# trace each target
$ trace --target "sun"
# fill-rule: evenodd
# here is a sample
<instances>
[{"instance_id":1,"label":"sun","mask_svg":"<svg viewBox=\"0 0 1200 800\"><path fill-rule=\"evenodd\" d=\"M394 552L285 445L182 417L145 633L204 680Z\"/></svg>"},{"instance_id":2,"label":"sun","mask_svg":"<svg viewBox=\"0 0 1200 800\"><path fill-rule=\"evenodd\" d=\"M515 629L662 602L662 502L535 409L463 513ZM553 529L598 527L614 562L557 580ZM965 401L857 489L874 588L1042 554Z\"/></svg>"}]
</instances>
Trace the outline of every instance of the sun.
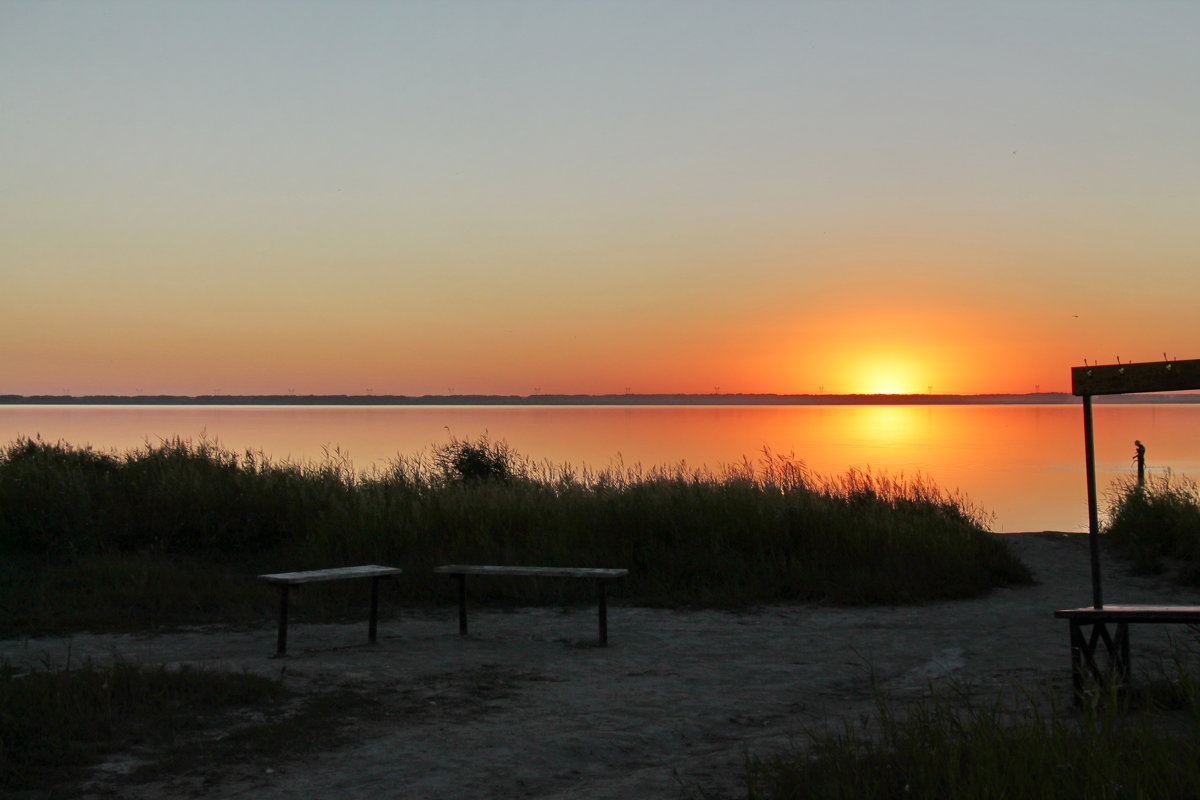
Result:
<instances>
[{"instance_id":1,"label":"sun","mask_svg":"<svg viewBox=\"0 0 1200 800\"><path fill-rule=\"evenodd\" d=\"M929 390L927 386L921 386L919 371L910 364L898 359L880 358L866 362L856 371L855 384L860 387L858 391L865 394L914 394Z\"/></svg>"},{"instance_id":2,"label":"sun","mask_svg":"<svg viewBox=\"0 0 1200 800\"><path fill-rule=\"evenodd\" d=\"M829 348L805 363L809 372L825 378L824 385L836 387L834 393L874 395L917 395L943 392L960 381L964 368L964 361L958 357L958 339L949 330L941 333L941 340L936 340L933 335L915 335L898 324L884 330L871 330L872 336L858 335L830 343Z\"/></svg>"}]
</instances>

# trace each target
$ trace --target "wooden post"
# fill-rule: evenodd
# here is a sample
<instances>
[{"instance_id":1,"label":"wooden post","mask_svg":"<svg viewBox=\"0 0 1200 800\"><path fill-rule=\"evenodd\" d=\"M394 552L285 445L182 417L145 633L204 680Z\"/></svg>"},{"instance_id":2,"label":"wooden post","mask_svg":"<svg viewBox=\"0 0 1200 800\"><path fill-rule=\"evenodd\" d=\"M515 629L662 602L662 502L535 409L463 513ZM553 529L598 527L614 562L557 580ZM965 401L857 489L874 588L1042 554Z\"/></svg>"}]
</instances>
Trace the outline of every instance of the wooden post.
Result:
<instances>
[{"instance_id":1,"label":"wooden post","mask_svg":"<svg viewBox=\"0 0 1200 800\"><path fill-rule=\"evenodd\" d=\"M1129 627L1127 623L1122 622L1117 625L1117 644L1119 681L1122 687L1128 686L1131 678L1130 643Z\"/></svg>"},{"instance_id":2,"label":"wooden post","mask_svg":"<svg viewBox=\"0 0 1200 800\"><path fill-rule=\"evenodd\" d=\"M1144 490L1145 486L1145 447L1139 440L1135 440L1135 459L1137 467L1137 485L1139 490Z\"/></svg>"},{"instance_id":3,"label":"wooden post","mask_svg":"<svg viewBox=\"0 0 1200 800\"><path fill-rule=\"evenodd\" d=\"M279 623L277 639L277 649L276 656L279 657L286 655L287 637L288 613L289 590L290 586L287 584L279 584L280 596L280 604Z\"/></svg>"},{"instance_id":4,"label":"wooden post","mask_svg":"<svg viewBox=\"0 0 1200 800\"><path fill-rule=\"evenodd\" d=\"M1103 607L1099 546L1099 524L1098 517L1092 399L1091 395L1082 395L1085 436L1085 454L1089 523L1089 541L1091 557L1091 569L1094 607L1098 609Z\"/></svg>"},{"instance_id":5,"label":"wooden post","mask_svg":"<svg viewBox=\"0 0 1200 800\"><path fill-rule=\"evenodd\" d=\"M369 618L369 644L376 644L378 608L379 588L380 577L376 576L371 578L371 594Z\"/></svg>"},{"instance_id":6,"label":"wooden post","mask_svg":"<svg viewBox=\"0 0 1200 800\"><path fill-rule=\"evenodd\" d=\"M457 579L459 600L459 619L460 635L466 636L468 633L466 598L466 591L465 587L466 577L465 573L460 573L453 576Z\"/></svg>"},{"instance_id":7,"label":"wooden post","mask_svg":"<svg viewBox=\"0 0 1200 800\"><path fill-rule=\"evenodd\" d=\"M1086 646L1079 621L1072 617L1069 621L1069 629L1071 653L1072 677L1074 702L1077 707L1082 705L1084 689L1084 653Z\"/></svg>"},{"instance_id":8,"label":"wooden post","mask_svg":"<svg viewBox=\"0 0 1200 800\"><path fill-rule=\"evenodd\" d=\"M607 626L607 611L606 588L606 581L602 579L597 581L598 587L598 607L599 629L599 641L601 646L607 646L608 641Z\"/></svg>"}]
</instances>

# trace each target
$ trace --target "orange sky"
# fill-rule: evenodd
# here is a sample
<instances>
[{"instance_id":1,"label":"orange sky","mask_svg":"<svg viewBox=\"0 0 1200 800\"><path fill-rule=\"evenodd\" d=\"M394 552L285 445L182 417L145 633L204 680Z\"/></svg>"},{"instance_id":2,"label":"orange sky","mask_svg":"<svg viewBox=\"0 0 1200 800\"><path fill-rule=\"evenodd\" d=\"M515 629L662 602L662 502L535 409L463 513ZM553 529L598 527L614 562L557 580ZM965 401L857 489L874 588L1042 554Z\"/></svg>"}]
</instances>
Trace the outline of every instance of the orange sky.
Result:
<instances>
[{"instance_id":1,"label":"orange sky","mask_svg":"<svg viewBox=\"0 0 1200 800\"><path fill-rule=\"evenodd\" d=\"M0 97L8 120L0 131L0 272L6 303L0 319L0 393L344 393L875 392L1016 392L1069 390L1069 368L1083 362L1200 357L1200 265L1199 50L1193 43L1200 7L1184 4L1033 3L927 4L431 4L427 6L272 2L97 6L0 1Z\"/></svg>"}]
</instances>

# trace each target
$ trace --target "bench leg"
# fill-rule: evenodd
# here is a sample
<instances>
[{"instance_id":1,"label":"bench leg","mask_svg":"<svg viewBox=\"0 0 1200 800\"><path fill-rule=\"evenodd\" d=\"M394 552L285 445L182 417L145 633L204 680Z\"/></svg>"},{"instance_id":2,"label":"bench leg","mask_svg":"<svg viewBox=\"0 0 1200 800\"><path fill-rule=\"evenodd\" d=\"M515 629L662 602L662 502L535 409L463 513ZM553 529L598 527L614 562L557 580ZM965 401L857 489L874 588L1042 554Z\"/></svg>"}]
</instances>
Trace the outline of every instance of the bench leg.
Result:
<instances>
[{"instance_id":1,"label":"bench leg","mask_svg":"<svg viewBox=\"0 0 1200 800\"><path fill-rule=\"evenodd\" d=\"M380 577L377 576L372 578L369 618L369 644L376 644L377 634L378 604Z\"/></svg>"},{"instance_id":2,"label":"bench leg","mask_svg":"<svg viewBox=\"0 0 1200 800\"><path fill-rule=\"evenodd\" d=\"M602 580L597 581L598 589L598 608L599 630L599 642L601 646L607 646L608 641L607 620L607 609L606 582Z\"/></svg>"},{"instance_id":3,"label":"bench leg","mask_svg":"<svg viewBox=\"0 0 1200 800\"><path fill-rule=\"evenodd\" d=\"M467 612L466 599L466 574L458 574L454 576L457 582L459 605L459 621L460 635L465 636L468 634Z\"/></svg>"},{"instance_id":4,"label":"bench leg","mask_svg":"<svg viewBox=\"0 0 1200 800\"><path fill-rule=\"evenodd\" d=\"M1091 623L1090 636L1084 636L1080 621L1072 619L1070 625L1072 679L1076 705L1082 705L1085 683L1089 677L1102 685L1112 682L1118 690L1123 690L1128 686L1130 678L1130 641L1128 623L1117 622L1111 635L1104 621ZM1098 659L1098 653L1101 649L1102 644L1108 661L1103 669Z\"/></svg>"},{"instance_id":5,"label":"bench leg","mask_svg":"<svg viewBox=\"0 0 1200 800\"><path fill-rule=\"evenodd\" d=\"M286 654L287 640L288 611L289 593L290 586L286 584L279 584L280 596L280 606L276 657L281 657Z\"/></svg>"},{"instance_id":6,"label":"bench leg","mask_svg":"<svg viewBox=\"0 0 1200 800\"><path fill-rule=\"evenodd\" d=\"M1082 705L1084 689L1084 665L1083 658L1086 645L1080 625L1077 620L1071 618L1069 622L1070 630L1070 644L1073 693L1074 703L1077 707Z\"/></svg>"},{"instance_id":7,"label":"bench leg","mask_svg":"<svg viewBox=\"0 0 1200 800\"><path fill-rule=\"evenodd\" d=\"M1129 637L1128 622L1116 622L1111 635L1105 623L1096 623L1093 627L1093 632L1089 642L1088 656L1094 673L1099 681L1111 680L1119 690L1127 687L1130 679L1129 652ZM1103 643L1107 652L1108 672L1101 672L1095 658L1101 642Z\"/></svg>"},{"instance_id":8,"label":"bench leg","mask_svg":"<svg viewBox=\"0 0 1200 800\"><path fill-rule=\"evenodd\" d=\"M1117 666L1118 678L1122 687L1127 687L1131 679L1130 644L1128 624L1123 622L1118 624L1116 636L1117 640Z\"/></svg>"}]
</instances>

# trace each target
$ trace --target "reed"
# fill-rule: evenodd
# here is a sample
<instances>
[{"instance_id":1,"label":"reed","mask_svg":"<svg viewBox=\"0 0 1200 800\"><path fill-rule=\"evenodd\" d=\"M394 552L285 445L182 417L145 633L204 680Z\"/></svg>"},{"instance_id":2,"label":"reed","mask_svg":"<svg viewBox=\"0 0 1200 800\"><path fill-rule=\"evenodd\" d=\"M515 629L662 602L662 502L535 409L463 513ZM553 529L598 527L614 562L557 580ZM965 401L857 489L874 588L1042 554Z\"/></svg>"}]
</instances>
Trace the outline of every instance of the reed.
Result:
<instances>
[{"instance_id":1,"label":"reed","mask_svg":"<svg viewBox=\"0 0 1200 800\"><path fill-rule=\"evenodd\" d=\"M1130 560L1135 570L1145 573L1157 573L1163 569L1163 559L1183 561L1183 568L1180 577L1187 583L1200 583L1200 489L1195 481L1187 477L1167 472L1149 475L1144 487L1131 478L1116 482L1110 490L1104 541L1115 550Z\"/></svg>"},{"instance_id":2,"label":"reed","mask_svg":"<svg viewBox=\"0 0 1200 800\"><path fill-rule=\"evenodd\" d=\"M320 464L274 463L259 453L233 454L212 443L173 440L120 455L23 438L0 452L0 549L12 579L0 587L0 607L9 628L42 630L79 623L80 606L99 607L97 581L111 585L126 568L139 579L124 583L130 607L155 609L153 620L195 621L222 617L238 609L268 616L272 601L268 589L248 589L247 574L368 563L396 564L406 571L389 589L389 597L418 603L449 599L450 584L430 571L441 562L627 567L631 575L621 588L628 601L649 604L727 606L805 599L851 604L903 603L974 596L996 586L1029 581L1029 571L984 527L983 516L962 497L948 495L926 479L887 477L859 469L829 480L812 474L796 459L772 454L715 472L685 467L616 468L594 472L526 460L498 441L452 442L360 475L336 452ZM589 599L590 592L576 582L480 581L480 598L514 603ZM359 600L343 590L313 587L299 613L337 614Z\"/></svg>"}]
</instances>

